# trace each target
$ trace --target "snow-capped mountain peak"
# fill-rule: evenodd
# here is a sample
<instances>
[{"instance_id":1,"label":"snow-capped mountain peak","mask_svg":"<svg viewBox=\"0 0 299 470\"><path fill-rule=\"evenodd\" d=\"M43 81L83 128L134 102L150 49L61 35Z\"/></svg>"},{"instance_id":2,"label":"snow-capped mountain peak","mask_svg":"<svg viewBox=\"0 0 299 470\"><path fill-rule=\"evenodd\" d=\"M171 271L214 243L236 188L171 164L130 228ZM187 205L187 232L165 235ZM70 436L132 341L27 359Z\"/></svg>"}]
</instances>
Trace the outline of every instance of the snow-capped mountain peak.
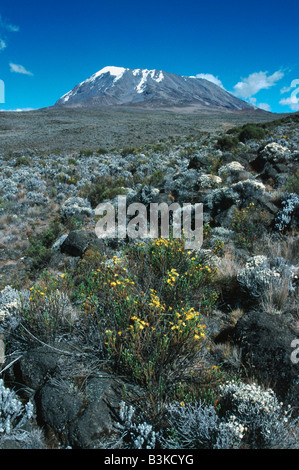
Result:
<instances>
[{"instance_id":1,"label":"snow-capped mountain peak","mask_svg":"<svg viewBox=\"0 0 299 470\"><path fill-rule=\"evenodd\" d=\"M114 76L116 80L120 79L126 69L122 67L108 66L104 67L104 68L97 72L88 79L86 80L92 81L104 74L108 73L112 76Z\"/></svg>"},{"instance_id":2,"label":"snow-capped mountain peak","mask_svg":"<svg viewBox=\"0 0 299 470\"><path fill-rule=\"evenodd\" d=\"M88 107L103 106L131 106L149 108L195 107L200 110L215 109L239 110L246 109L254 109L251 105L237 98L215 84L204 79L185 77L155 69L134 69L112 66L106 66L76 86L57 101L56 106Z\"/></svg>"}]
</instances>

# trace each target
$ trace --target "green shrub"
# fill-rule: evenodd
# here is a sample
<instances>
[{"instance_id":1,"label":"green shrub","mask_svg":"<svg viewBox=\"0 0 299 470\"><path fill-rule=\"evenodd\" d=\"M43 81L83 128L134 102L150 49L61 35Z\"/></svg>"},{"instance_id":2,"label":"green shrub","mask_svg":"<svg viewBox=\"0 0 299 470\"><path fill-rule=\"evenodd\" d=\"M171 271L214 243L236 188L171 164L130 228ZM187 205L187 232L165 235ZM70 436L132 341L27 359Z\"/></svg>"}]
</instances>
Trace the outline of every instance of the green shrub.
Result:
<instances>
[{"instance_id":1,"label":"green shrub","mask_svg":"<svg viewBox=\"0 0 299 470\"><path fill-rule=\"evenodd\" d=\"M123 148L121 152L121 156L125 157L132 154L136 154L137 150L135 147L126 147L124 148Z\"/></svg>"},{"instance_id":2,"label":"green shrub","mask_svg":"<svg viewBox=\"0 0 299 470\"><path fill-rule=\"evenodd\" d=\"M89 157L93 155L94 153L94 151L89 149L83 149L80 151L80 155L85 157Z\"/></svg>"},{"instance_id":3,"label":"green shrub","mask_svg":"<svg viewBox=\"0 0 299 470\"><path fill-rule=\"evenodd\" d=\"M162 143L163 142L158 142L158 143L152 146L152 151L156 153L163 152L165 152L167 148L166 144Z\"/></svg>"},{"instance_id":4,"label":"green shrub","mask_svg":"<svg viewBox=\"0 0 299 470\"><path fill-rule=\"evenodd\" d=\"M147 184L157 186L162 185L166 171L162 169L158 169L154 171L149 177L145 178L144 183L145 184Z\"/></svg>"},{"instance_id":5,"label":"green shrub","mask_svg":"<svg viewBox=\"0 0 299 470\"><path fill-rule=\"evenodd\" d=\"M244 143L246 141L252 139L262 139L264 138L266 134L265 130L261 127L255 124L246 124L242 129L239 134L239 141Z\"/></svg>"},{"instance_id":6,"label":"green shrub","mask_svg":"<svg viewBox=\"0 0 299 470\"><path fill-rule=\"evenodd\" d=\"M72 216L68 217L64 217L62 221L62 222L64 226L68 231L81 230L83 225L83 221L81 220L79 220Z\"/></svg>"},{"instance_id":7,"label":"green shrub","mask_svg":"<svg viewBox=\"0 0 299 470\"><path fill-rule=\"evenodd\" d=\"M29 246L27 250L26 254L30 259L31 269L37 269L44 268L52 255L52 251L51 247L57 238L60 232L60 224L58 219L56 219L51 223L50 228L40 233L36 234L29 237Z\"/></svg>"},{"instance_id":8,"label":"green shrub","mask_svg":"<svg viewBox=\"0 0 299 470\"><path fill-rule=\"evenodd\" d=\"M96 155L104 155L108 153L108 150L106 148L102 148L102 147L98 149L96 153L98 154Z\"/></svg>"},{"instance_id":9,"label":"green shrub","mask_svg":"<svg viewBox=\"0 0 299 470\"><path fill-rule=\"evenodd\" d=\"M81 191L81 196L88 199L93 209L101 202L106 199L112 199L118 195L122 195L125 194L124 185L125 187L125 182L124 178L115 178L108 176L100 176L95 182L90 185L86 184Z\"/></svg>"},{"instance_id":10,"label":"green shrub","mask_svg":"<svg viewBox=\"0 0 299 470\"><path fill-rule=\"evenodd\" d=\"M225 135L219 138L218 138L216 146L219 149L223 151L226 150L230 150L238 145L238 142L239 144L237 137Z\"/></svg>"},{"instance_id":11,"label":"green shrub","mask_svg":"<svg viewBox=\"0 0 299 470\"><path fill-rule=\"evenodd\" d=\"M223 164L223 160L221 156L214 156L213 154L208 156L207 163L208 164L207 169L208 173L212 175L218 175L218 171L219 169Z\"/></svg>"},{"instance_id":12,"label":"green shrub","mask_svg":"<svg viewBox=\"0 0 299 470\"><path fill-rule=\"evenodd\" d=\"M235 232L235 239L236 245L242 248L246 248L251 249L254 243L270 225L271 221L267 212L257 207L254 203L250 203L248 207L241 209L237 209L235 210L232 222L232 227Z\"/></svg>"},{"instance_id":13,"label":"green shrub","mask_svg":"<svg viewBox=\"0 0 299 470\"><path fill-rule=\"evenodd\" d=\"M26 165L26 166L31 164L31 162L30 158L22 156L20 157L18 157L16 161L16 165L17 167L20 166Z\"/></svg>"},{"instance_id":14,"label":"green shrub","mask_svg":"<svg viewBox=\"0 0 299 470\"><path fill-rule=\"evenodd\" d=\"M299 195L299 169L297 169L296 172L292 173L288 178L288 179L285 184L284 189L286 192L291 193L297 193L295 194Z\"/></svg>"}]
</instances>

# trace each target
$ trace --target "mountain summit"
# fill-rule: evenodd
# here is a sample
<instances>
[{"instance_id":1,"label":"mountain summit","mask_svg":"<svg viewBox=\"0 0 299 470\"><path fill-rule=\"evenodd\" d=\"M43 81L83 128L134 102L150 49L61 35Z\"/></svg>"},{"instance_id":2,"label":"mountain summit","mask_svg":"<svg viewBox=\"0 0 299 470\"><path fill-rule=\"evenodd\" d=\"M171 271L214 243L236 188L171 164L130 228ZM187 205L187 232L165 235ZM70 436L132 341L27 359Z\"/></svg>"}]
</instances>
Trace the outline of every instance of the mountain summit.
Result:
<instances>
[{"instance_id":1,"label":"mountain summit","mask_svg":"<svg viewBox=\"0 0 299 470\"><path fill-rule=\"evenodd\" d=\"M193 108L199 110L254 110L253 106L241 100L215 84L205 79L193 77L186 77L158 70L138 69L133 69L111 66L107 66L76 86L57 101L55 106L74 107L130 106L153 109L154 108Z\"/></svg>"}]
</instances>

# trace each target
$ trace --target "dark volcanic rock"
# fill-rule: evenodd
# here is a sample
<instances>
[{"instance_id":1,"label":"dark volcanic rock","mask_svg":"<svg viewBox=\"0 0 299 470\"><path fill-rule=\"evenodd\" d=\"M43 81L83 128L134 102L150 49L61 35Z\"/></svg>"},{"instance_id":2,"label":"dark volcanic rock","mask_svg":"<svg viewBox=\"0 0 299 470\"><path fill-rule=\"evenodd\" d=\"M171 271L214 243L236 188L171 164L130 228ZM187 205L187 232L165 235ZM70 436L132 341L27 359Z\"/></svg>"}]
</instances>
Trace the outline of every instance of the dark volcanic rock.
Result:
<instances>
[{"instance_id":1,"label":"dark volcanic rock","mask_svg":"<svg viewBox=\"0 0 299 470\"><path fill-rule=\"evenodd\" d=\"M68 254L72 256L82 256L88 248L94 247L99 251L103 251L105 247L103 241L98 238L94 232L82 230L74 230L76 231L71 231L61 246L61 252Z\"/></svg>"},{"instance_id":2,"label":"dark volcanic rock","mask_svg":"<svg viewBox=\"0 0 299 470\"><path fill-rule=\"evenodd\" d=\"M246 369L265 385L271 387L282 400L288 397L294 406L298 406L299 386L296 382L298 374L297 366L292 363L291 358L292 349L291 344L295 337L289 328L288 323L281 315L274 315L263 312L250 312L242 317L238 322L231 336L233 342L242 348L242 361Z\"/></svg>"}]
</instances>

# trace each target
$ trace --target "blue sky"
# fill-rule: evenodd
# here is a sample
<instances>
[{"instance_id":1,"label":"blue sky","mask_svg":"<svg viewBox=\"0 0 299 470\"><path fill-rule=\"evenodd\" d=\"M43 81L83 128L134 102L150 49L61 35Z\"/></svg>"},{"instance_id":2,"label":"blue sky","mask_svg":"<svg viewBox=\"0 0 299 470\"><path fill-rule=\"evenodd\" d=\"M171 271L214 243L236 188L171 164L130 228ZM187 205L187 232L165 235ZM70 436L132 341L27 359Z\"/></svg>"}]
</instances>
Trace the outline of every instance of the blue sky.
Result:
<instances>
[{"instance_id":1,"label":"blue sky","mask_svg":"<svg viewBox=\"0 0 299 470\"><path fill-rule=\"evenodd\" d=\"M186 76L202 76L214 81L230 92L255 105L274 112L289 112L299 110L299 0L276 1L264 0L239 1L235 0L218 1L198 0L149 0L145 1L59 0L46 1L36 0L0 0L0 79L5 83L5 103L1 103L1 84L0 89L0 109L9 110L39 108L53 105L57 99L94 73L106 66L135 68L159 69Z\"/></svg>"}]
</instances>

